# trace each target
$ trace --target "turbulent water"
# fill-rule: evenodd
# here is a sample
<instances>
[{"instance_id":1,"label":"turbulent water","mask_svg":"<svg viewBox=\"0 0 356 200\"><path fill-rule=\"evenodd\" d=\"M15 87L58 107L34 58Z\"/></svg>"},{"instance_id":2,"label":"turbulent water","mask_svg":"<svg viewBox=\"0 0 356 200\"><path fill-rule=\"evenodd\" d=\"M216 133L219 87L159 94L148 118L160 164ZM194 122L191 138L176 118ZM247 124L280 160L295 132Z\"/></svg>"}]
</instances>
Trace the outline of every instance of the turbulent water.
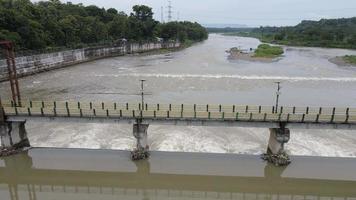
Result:
<instances>
[{"instance_id":1,"label":"turbulent water","mask_svg":"<svg viewBox=\"0 0 356 200\"><path fill-rule=\"evenodd\" d=\"M211 35L208 40L181 51L163 55L137 56L128 56L105 59L52 71L21 79L20 83L23 97L36 100L78 100L132 102L139 102L139 80L143 78L147 80L145 87L148 93L145 100L149 103L228 104L272 105L274 101L276 88L275 81L282 81L282 89L281 104L287 106L321 106L356 107L356 68L348 67L340 67L330 62L330 58L347 54L356 54L356 51L337 49L285 47L285 55L277 62L269 63L242 61L228 61L226 51L232 47L251 48L256 48L260 41L250 38L230 37L218 35ZM266 150L268 135L268 129L242 128L220 128L160 126L149 126L149 142L153 150L174 151L260 154ZM131 132L132 127L128 125L82 124L52 124L28 123L27 126L32 146L131 149L135 143ZM348 157L356 157L356 133L351 131L329 130L292 130L291 140L285 147L294 155L337 156ZM10 94L8 83L0 83L0 92L9 98Z\"/></svg>"}]
</instances>

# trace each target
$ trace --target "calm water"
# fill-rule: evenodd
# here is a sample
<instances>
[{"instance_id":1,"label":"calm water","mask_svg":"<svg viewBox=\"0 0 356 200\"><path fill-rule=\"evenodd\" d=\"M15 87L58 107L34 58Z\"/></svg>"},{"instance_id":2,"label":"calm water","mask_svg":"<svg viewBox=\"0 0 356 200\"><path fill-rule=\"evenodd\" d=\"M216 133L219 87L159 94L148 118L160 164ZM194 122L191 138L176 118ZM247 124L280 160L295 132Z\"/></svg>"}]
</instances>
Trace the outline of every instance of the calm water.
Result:
<instances>
[{"instance_id":1,"label":"calm water","mask_svg":"<svg viewBox=\"0 0 356 200\"><path fill-rule=\"evenodd\" d=\"M294 162L286 168L277 168L264 163L256 156L224 154L205 154L183 153L153 152L149 161L133 162L129 160L129 152L121 151L115 151L72 149L32 149L27 153L0 160L0 194L1 200L61 200L65 199L74 200L146 200L189 199L196 200L209 199L264 200L280 199L285 200L313 200L322 199L329 200L333 199L354 200L356 196L356 176L354 172L355 159L337 158L331 158L293 157Z\"/></svg>"},{"instance_id":2,"label":"calm water","mask_svg":"<svg viewBox=\"0 0 356 200\"><path fill-rule=\"evenodd\" d=\"M327 60L332 57L348 54L356 54L356 51L337 49L305 48L286 47L284 57L276 63L265 63L241 61L228 61L226 51L232 47L255 48L259 43L257 39L210 35L209 40L182 51L163 55L141 56L128 56L105 59L27 77L20 80L22 94L25 98L37 100L82 100L101 101L138 102L139 80L143 78L147 79L146 86L148 93L146 100L150 103L174 103L245 104L270 105L274 104L275 81L282 80L282 89L281 104L297 106L321 106L356 107L356 68L348 67L339 67ZM259 154L264 152L267 146L268 130L264 129L230 128L180 127L166 126L150 126L149 131L149 142L152 150L172 151ZM134 140L131 133L132 127L128 125L76 124L52 124L28 123L27 127L32 145L42 147L60 147L112 149L131 149L134 145ZM335 156L340 157L356 157L356 134L348 131L326 130L292 130L291 141L285 146L292 155ZM3 96L10 96L8 83L0 83L0 91Z\"/></svg>"}]
</instances>

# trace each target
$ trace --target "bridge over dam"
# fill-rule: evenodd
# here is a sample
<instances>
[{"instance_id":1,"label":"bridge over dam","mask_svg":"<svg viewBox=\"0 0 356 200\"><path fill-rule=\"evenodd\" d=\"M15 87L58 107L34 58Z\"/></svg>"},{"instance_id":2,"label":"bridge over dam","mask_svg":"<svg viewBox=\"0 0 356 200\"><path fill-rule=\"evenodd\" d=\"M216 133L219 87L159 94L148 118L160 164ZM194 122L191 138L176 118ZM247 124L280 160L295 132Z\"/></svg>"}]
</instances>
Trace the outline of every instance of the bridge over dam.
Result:
<instances>
[{"instance_id":1,"label":"bridge over dam","mask_svg":"<svg viewBox=\"0 0 356 200\"><path fill-rule=\"evenodd\" d=\"M133 134L137 141L136 148L134 152L138 153L140 159L147 157L149 148L147 140L147 130L150 124L193 126L217 126L269 128L270 134L268 144L267 155L273 156L284 155L284 144L288 142L290 138L290 129L337 129L356 130L356 108L294 107L255 106L221 105L199 105L195 104L191 105L156 104L101 102L39 101L21 101L21 104L17 104L12 101L2 101L2 122L0 127L1 143L2 147L15 147L23 145L29 146L25 125L26 121L61 122L106 123L124 123L133 124ZM272 162L283 162L274 159Z\"/></svg>"}]
</instances>

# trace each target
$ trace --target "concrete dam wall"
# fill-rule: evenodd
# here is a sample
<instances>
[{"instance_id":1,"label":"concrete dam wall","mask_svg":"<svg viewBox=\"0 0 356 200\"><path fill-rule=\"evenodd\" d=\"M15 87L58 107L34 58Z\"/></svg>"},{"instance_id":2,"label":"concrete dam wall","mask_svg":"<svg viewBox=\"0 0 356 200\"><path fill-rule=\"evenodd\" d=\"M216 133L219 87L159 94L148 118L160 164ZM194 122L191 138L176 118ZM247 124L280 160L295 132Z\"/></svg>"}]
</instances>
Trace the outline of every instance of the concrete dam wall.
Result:
<instances>
[{"instance_id":1,"label":"concrete dam wall","mask_svg":"<svg viewBox=\"0 0 356 200\"><path fill-rule=\"evenodd\" d=\"M16 57L15 60L17 71L18 76L21 77L42 72L60 68L77 64L107 57L120 56L128 54L145 52L158 49L171 48L175 48L180 47L180 42L165 43L161 42L159 43L145 43L141 44L137 43L133 43L124 45L100 47L94 47L62 51L58 52ZM0 81L4 81L8 79L8 70L6 60L2 59L0 62Z\"/></svg>"}]
</instances>

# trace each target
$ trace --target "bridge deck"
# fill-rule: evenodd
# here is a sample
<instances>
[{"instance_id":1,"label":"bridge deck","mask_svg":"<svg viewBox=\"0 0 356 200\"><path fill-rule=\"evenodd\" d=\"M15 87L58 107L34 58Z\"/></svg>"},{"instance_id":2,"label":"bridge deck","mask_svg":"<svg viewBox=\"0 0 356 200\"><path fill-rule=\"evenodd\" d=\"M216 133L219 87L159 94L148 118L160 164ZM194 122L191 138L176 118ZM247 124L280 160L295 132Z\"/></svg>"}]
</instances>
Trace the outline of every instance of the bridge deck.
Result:
<instances>
[{"instance_id":1,"label":"bridge deck","mask_svg":"<svg viewBox=\"0 0 356 200\"><path fill-rule=\"evenodd\" d=\"M150 105L146 104L142 110L140 104L97 103L69 102L46 102L40 101L36 102L32 101L22 102L22 106L16 106L10 102L3 102L5 114L10 120L21 119L25 120L37 118L65 118L73 121L86 119L99 120L130 121L131 124L138 119L142 120L148 123L160 123L177 124L182 122L186 125L206 125L211 123L212 125L223 122L231 124L235 124L235 122L244 123L242 122L258 124L263 127L271 127L271 123L277 125L281 122L300 126L301 125L311 124L319 126L322 125L327 125L333 128L341 128L342 125L347 129L356 129L356 109L350 108L314 108L308 107L304 108L294 107L280 107L278 113L274 113L274 107L258 106L247 106L199 105L166 105L160 104Z\"/></svg>"},{"instance_id":2,"label":"bridge deck","mask_svg":"<svg viewBox=\"0 0 356 200\"><path fill-rule=\"evenodd\" d=\"M212 112L243 113L275 113L275 107L273 106L238 105L230 105L194 104L190 105L184 104L146 104L142 107L141 103L129 103L107 102L94 102L60 101L34 101L29 100L25 101L21 101L21 107L39 108L54 109L52 108L63 109L74 109L76 108L86 110L90 110L94 109L99 110L125 110L166 111L177 111ZM356 115L356 108L347 108L325 107L290 107L282 106L278 108L278 113L295 114L309 114L332 115ZM2 105L5 107L14 107L15 105L13 101L1 101Z\"/></svg>"}]
</instances>

